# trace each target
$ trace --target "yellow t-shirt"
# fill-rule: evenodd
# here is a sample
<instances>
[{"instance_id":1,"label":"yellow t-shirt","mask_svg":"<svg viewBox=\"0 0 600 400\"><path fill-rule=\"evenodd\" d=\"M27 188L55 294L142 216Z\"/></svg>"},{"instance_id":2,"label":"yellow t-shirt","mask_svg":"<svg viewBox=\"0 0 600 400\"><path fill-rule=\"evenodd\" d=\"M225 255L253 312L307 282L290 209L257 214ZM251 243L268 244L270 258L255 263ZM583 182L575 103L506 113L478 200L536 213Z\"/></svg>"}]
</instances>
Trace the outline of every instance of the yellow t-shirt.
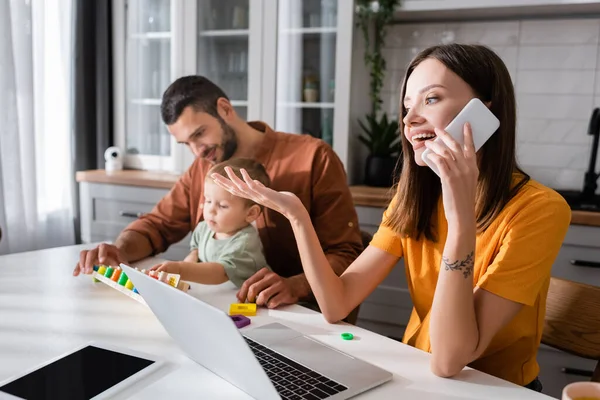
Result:
<instances>
[{"instance_id":1,"label":"yellow t-shirt","mask_svg":"<svg viewBox=\"0 0 600 400\"><path fill-rule=\"evenodd\" d=\"M534 181L530 181L520 189L486 231L477 235L474 272L474 285L507 299L525 305L511 322L497 333L482 356L468 366L520 385L529 384L540 373L536 357L541 338L551 269L570 223L571 211L564 199L554 191ZM429 333L429 318L448 228L441 200L438 207L439 226L436 243L424 239L415 240L401 236L382 223L373 238L372 245L398 257L404 257L407 280L414 307L402 342L431 353ZM391 205L384 214L382 221L386 221Z\"/></svg>"}]
</instances>

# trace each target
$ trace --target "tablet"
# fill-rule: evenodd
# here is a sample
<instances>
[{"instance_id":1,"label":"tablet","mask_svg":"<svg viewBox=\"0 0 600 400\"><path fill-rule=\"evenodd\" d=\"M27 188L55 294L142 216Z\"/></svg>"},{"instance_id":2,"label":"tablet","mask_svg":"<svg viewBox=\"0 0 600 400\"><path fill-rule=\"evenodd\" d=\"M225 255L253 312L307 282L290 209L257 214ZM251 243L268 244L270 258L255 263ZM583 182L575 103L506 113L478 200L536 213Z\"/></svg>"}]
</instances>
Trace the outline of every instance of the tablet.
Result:
<instances>
[{"instance_id":1,"label":"tablet","mask_svg":"<svg viewBox=\"0 0 600 400\"><path fill-rule=\"evenodd\" d=\"M0 384L0 398L36 400L49 399L67 399L74 400L101 399L108 398L161 366L163 362L154 356L103 344L95 343L88 343L82 347L54 359L42 365Z\"/></svg>"}]
</instances>

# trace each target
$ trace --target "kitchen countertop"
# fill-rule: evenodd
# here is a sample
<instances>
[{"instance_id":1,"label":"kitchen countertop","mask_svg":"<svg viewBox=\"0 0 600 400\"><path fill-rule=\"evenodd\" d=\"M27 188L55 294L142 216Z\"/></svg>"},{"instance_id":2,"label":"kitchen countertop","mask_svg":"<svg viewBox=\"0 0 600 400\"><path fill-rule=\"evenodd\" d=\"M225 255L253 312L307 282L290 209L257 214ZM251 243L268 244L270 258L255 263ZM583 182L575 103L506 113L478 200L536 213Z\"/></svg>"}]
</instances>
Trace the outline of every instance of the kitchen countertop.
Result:
<instances>
[{"instance_id":1,"label":"kitchen countertop","mask_svg":"<svg viewBox=\"0 0 600 400\"><path fill-rule=\"evenodd\" d=\"M389 201L393 195L393 192L388 188L382 188L363 186L351 186L351 190L353 195L355 205L361 206L382 207L387 207ZM572 211L571 224L575 225L600 226L600 212L580 211Z\"/></svg>"},{"instance_id":2,"label":"kitchen countertop","mask_svg":"<svg viewBox=\"0 0 600 400\"><path fill-rule=\"evenodd\" d=\"M86 171L80 171L76 172L76 182L84 182L105 183L156 188L171 189L172 187L179 178L180 174L165 172L156 172L137 170L126 170L107 172L104 170L90 170Z\"/></svg>"},{"instance_id":3,"label":"kitchen countertop","mask_svg":"<svg viewBox=\"0 0 600 400\"><path fill-rule=\"evenodd\" d=\"M157 188L170 189L179 178L179 174L164 172L155 172L136 170L131 170L115 171L108 173L103 170L90 170L76 172L76 178L77 182L87 182L117 184L126 185ZM382 208L386 207L393 195L393 193L390 188L380 188L358 185L350 187L355 206L377 207ZM572 217L571 224L578 225L596 226L600 227L600 212L578 211L572 211Z\"/></svg>"}]
</instances>

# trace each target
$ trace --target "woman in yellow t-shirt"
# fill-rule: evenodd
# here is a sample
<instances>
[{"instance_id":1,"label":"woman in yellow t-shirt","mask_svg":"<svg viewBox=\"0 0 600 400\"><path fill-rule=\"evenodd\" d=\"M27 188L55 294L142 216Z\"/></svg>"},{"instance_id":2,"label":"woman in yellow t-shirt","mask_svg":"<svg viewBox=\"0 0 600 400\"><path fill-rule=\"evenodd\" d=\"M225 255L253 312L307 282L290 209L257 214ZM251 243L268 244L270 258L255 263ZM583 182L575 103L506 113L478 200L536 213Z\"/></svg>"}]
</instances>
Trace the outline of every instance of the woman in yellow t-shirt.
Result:
<instances>
[{"instance_id":1,"label":"woman in yellow t-shirt","mask_svg":"<svg viewBox=\"0 0 600 400\"><path fill-rule=\"evenodd\" d=\"M533 180L518 167L515 155L516 106L511 78L502 60L485 46L452 44L431 47L421 52L409 65L401 89L400 103L403 160L395 197L384 214L381 226L368 247L339 278L330 267L311 224L309 214L293 194L271 190L245 176L245 182L230 174L230 179L215 177L217 182L234 194L246 197L280 212L289 219L295 233L306 276L325 318L330 322L339 321L364 300L385 278L400 258L404 256L407 279L414 307L402 341L432 354L431 369L437 376L450 377L457 374L467 365L515 383L539 390L537 352L541 337L551 268L570 223L570 209L561 196ZM464 128L465 146L461 147L443 129L474 96L483 101L500 121L500 127L476 154L469 125ZM430 158L440 170L440 178L422 161L421 156L426 147L432 151ZM432 142L439 136L446 146Z\"/></svg>"}]
</instances>

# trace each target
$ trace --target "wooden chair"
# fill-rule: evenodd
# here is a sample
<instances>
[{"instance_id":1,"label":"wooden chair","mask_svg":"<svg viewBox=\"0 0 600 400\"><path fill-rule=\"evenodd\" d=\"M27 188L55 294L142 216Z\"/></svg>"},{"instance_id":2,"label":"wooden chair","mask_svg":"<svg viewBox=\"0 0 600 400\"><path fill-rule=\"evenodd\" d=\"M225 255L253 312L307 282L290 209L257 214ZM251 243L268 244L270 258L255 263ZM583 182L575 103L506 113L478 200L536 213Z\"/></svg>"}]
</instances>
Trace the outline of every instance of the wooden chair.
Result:
<instances>
[{"instance_id":1,"label":"wooden chair","mask_svg":"<svg viewBox=\"0 0 600 400\"><path fill-rule=\"evenodd\" d=\"M342 321L355 325L357 320L360 308L360 304ZM372 239L372 235L370 233L361 230L360 232L363 245L363 249L366 249Z\"/></svg>"},{"instance_id":2,"label":"wooden chair","mask_svg":"<svg viewBox=\"0 0 600 400\"><path fill-rule=\"evenodd\" d=\"M542 343L574 355L598 361L592 376L591 381L600 382L600 287L584 284L552 277L547 298L546 312L542 337Z\"/></svg>"}]
</instances>

